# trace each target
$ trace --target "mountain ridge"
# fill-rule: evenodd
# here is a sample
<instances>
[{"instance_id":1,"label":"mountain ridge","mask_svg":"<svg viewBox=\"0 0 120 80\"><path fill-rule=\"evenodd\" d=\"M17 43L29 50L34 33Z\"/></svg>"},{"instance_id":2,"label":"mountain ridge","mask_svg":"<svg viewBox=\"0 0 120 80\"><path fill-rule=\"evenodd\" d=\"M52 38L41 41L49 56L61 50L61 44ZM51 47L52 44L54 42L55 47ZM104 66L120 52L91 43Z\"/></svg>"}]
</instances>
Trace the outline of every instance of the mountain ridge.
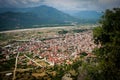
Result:
<instances>
[{"instance_id":1,"label":"mountain ridge","mask_svg":"<svg viewBox=\"0 0 120 80\"><path fill-rule=\"evenodd\" d=\"M88 23L98 23L99 20L103 14L103 13L99 11L98 13L98 11L90 10L83 10L85 11L81 11L74 13L70 13L70 15L74 17L82 20L83 22ZM68 14L69 14L69 13L68 12Z\"/></svg>"},{"instance_id":2,"label":"mountain ridge","mask_svg":"<svg viewBox=\"0 0 120 80\"><path fill-rule=\"evenodd\" d=\"M96 11L82 11L77 13L73 12L75 14L66 13L49 6L43 5L40 6L27 8L11 8L3 9L2 7L3 11L2 11L0 7L0 30L18 29L25 28L29 28L45 26L45 27L47 26L62 25L66 25L83 24L96 24L98 21L101 15L101 13L97 13Z\"/></svg>"},{"instance_id":3,"label":"mountain ridge","mask_svg":"<svg viewBox=\"0 0 120 80\"><path fill-rule=\"evenodd\" d=\"M21 28L34 27L34 25L45 25L56 24L60 25L58 24L71 24L71 22L73 22L77 21L77 19L71 16L56 9L51 7L45 6L41 6L37 7L31 8L25 12L24 10L22 11L10 11L2 13L0 13L0 29L4 29L4 30L8 28L8 26L10 30L10 28L14 28L14 30L17 26L17 28Z\"/></svg>"}]
</instances>

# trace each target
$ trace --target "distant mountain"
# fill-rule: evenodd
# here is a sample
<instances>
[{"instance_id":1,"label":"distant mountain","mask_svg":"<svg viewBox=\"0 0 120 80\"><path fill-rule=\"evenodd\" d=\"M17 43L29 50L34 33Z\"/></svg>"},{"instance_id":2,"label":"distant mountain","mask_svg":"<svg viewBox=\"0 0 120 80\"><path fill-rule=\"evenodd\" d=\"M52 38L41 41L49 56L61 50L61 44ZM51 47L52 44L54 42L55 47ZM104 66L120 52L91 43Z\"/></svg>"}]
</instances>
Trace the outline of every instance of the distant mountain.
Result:
<instances>
[{"instance_id":1,"label":"distant mountain","mask_svg":"<svg viewBox=\"0 0 120 80\"><path fill-rule=\"evenodd\" d=\"M76 22L77 20L77 19L69 15L58 10L54 8L43 5L44 6L35 7L31 8L27 8L11 9L6 9L6 11L8 10L9 12L5 12L0 14L0 30L13 29L19 28L34 27L36 25L43 25L58 24L71 24L72 22Z\"/></svg>"},{"instance_id":2,"label":"distant mountain","mask_svg":"<svg viewBox=\"0 0 120 80\"><path fill-rule=\"evenodd\" d=\"M45 20L53 22L61 22L59 23L63 22L62 23L66 22L70 22L76 20L75 18L65 13L63 13L63 12L58 10L54 8L43 5L39 7L34 7L29 10L28 12L30 12L36 14L38 17L39 15L39 18L45 19Z\"/></svg>"},{"instance_id":3,"label":"distant mountain","mask_svg":"<svg viewBox=\"0 0 120 80\"><path fill-rule=\"evenodd\" d=\"M24 28L25 27L34 25L39 23L40 25L41 19L39 17L32 13L28 13L14 12L8 12L0 14L0 30L14 29L17 28Z\"/></svg>"},{"instance_id":4,"label":"distant mountain","mask_svg":"<svg viewBox=\"0 0 120 80\"><path fill-rule=\"evenodd\" d=\"M81 20L83 24L84 23L97 23L103 14L102 12L94 11L78 11L80 12L73 13L69 13L70 15Z\"/></svg>"},{"instance_id":5,"label":"distant mountain","mask_svg":"<svg viewBox=\"0 0 120 80\"><path fill-rule=\"evenodd\" d=\"M30 8L0 8L0 13L11 12L27 12L32 9Z\"/></svg>"},{"instance_id":6,"label":"distant mountain","mask_svg":"<svg viewBox=\"0 0 120 80\"><path fill-rule=\"evenodd\" d=\"M0 8L0 30L4 30L15 29L23 28L38 27L45 26L62 25L66 25L77 24L75 23L80 24L96 24L99 20L103 13L95 11L82 11L76 12L72 11L72 12L67 11L67 13L65 13L56 9L56 8L51 7L44 5L42 5L37 7L23 8ZM67 14L68 13L70 14Z\"/></svg>"}]
</instances>

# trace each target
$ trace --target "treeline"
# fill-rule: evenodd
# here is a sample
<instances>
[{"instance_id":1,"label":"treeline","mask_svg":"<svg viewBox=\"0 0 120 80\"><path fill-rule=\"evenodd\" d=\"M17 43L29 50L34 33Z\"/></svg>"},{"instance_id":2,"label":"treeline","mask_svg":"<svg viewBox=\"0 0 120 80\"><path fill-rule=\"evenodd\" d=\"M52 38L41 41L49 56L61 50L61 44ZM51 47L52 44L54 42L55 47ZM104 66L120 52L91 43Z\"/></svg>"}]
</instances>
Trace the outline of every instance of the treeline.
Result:
<instances>
[{"instance_id":1,"label":"treeline","mask_svg":"<svg viewBox=\"0 0 120 80\"><path fill-rule=\"evenodd\" d=\"M89 73L91 78L91 80L120 80L120 8L115 8L111 10L106 10L105 14L102 17L101 22L100 20L101 26L95 28L93 31L95 42L97 44L101 44L101 47L99 49L95 49L94 52L96 54L98 62L98 65L94 66L93 71L92 71Z\"/></svg>"}]
</instances>

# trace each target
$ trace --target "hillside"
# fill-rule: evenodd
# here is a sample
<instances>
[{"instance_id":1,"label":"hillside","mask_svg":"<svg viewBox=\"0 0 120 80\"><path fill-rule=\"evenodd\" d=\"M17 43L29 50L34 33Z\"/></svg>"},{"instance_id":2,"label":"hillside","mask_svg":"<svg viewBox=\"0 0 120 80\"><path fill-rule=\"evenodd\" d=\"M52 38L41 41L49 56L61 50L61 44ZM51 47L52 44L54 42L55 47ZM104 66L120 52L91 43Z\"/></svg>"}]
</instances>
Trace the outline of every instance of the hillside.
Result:
<instances>
[{"instance_id":1,"label":"hillside","mask_svg":"<svg viewBox=\"0 0 120 80\"><path fill-rule=\"evenodd\" d=\"M11 29L21 28L34 27L36 25L42 25L57 24L71 24L73 22L77 21L77 19L73 17L58 10L54 8L46 6L42 5L44 6L42 6L31 8L19 9L17 10L13 9L13 12L11 9L9 12L5 12L0 14L0 30L4 30Z\"/></svg>"},{"instance_id":2,"label":"hillside","mask_svg":"<svg viewBox=\"0 0 120 80\"><path fill-rule=\"evenodd\" d=\"M69 14L74 17L80 19L82 22L79 23L98 23L98 22L100 18L103 14L102 12L95 11L89 10L91 11L80 11L75 13L71 13L71 11Z\"/></svg>"},{"instance_id":3,"label":"hillside","mask_svg":"<svg viewBox=\"0 0 120 80\"><path fill-rule=\"evenodd\" d=\"M73 25L73 23L78 24L94 24L98 23L99 20L103 13L95 11L86 11L70 12L63 12L59 10L58 10L55 8L44 5L42 5L37 7L21 8L0 8L0 29L1 31L5 30L16 29L26 28L45 27L50 26L67 25Z\"/></svg>"}]
</instances>

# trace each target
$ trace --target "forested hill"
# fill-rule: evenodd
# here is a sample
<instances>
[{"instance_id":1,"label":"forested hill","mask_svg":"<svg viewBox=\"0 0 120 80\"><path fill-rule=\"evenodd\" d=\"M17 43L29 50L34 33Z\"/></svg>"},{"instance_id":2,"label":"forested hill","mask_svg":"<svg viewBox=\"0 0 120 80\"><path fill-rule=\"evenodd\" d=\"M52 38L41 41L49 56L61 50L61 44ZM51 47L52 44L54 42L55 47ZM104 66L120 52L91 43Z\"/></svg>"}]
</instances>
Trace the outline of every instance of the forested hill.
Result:
<instances>
[{"instance_id":1,"label":"forested hill","mask_svg":"<svg viewBox=\"0 0 120 80\"><path fill-rule=\"evenodd\" d=\"M70 23L75 22L79 20L75 18L56 9L51 7L45 6L40 6L38 7L31 8L27 9L26 7L26 11L24 8L22 11L22 9L18 11L15 10L6 12L0 14L0 30L12 29L19 28L34 27L36 25L42 25L57 24L72 24Z\"/></svg>"},{"instance_id":2,"label":"forested hill","mask_svg":"<svg viewBox=\"0 0 120 80\"><path fill-rule=\"evenodd\" d=\"M83 11L79 11L74 13L69 13L70 15L81 20L83 24L84 23L98 23L98 22L103 14L101 11L99 11L89 10L90 11L87 10Z\"/></svg>"},{"instance_id":3,"label":"forested hill","mask_svg":"<svg viewBox=\"0 0 120 80\"><path fill-rule=\"evenodd\" d=\"M82 11L71 15L71 13L65 13L59 10L58 10L55 8L44 5L42 5L37 7L23 8L0 8L0 30L4 30L17 29L26 28L41 27L41 26L43 27L50 26L48 27L52 26L61 25L65 25L82 24L96 24L101 16L101 13L99 13L91 11Z\"/></svg>"}]
</instances>

